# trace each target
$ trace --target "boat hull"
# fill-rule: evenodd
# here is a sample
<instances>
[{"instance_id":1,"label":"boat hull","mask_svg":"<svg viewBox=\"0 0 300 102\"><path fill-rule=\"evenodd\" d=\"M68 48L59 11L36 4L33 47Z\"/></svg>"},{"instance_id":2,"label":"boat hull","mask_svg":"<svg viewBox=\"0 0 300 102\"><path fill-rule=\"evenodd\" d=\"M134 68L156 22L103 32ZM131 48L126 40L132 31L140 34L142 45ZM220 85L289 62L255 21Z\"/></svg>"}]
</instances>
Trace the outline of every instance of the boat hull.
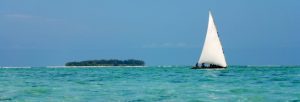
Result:
<instances>
[{"instance_id":1,"label":"boat hull","mask_svg":"<svg viewBox=\"0 0 300 102\"><path fill-rule=\"evenodd\" d=\"M190 69L224 69L228 67L197 67L195 66Z\"/></svg>"}]
</instances>

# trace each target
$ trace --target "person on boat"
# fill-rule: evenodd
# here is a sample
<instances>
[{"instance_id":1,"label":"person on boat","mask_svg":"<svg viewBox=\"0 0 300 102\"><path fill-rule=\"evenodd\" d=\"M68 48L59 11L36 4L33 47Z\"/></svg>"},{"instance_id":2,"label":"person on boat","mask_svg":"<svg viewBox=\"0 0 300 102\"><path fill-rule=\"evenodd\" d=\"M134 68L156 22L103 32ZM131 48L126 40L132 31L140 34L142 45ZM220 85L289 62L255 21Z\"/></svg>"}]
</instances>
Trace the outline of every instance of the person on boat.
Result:
<instances>
[{"instance_id":1,"label":"person on boat","mask_svg":"<svg viewBox=\"0 0 300 102\"><path fill-rule=\"evenodd\" d=\"M195 66L198 67L198 63L197 62Z\"/></svg>"},{"instance_id":2,"label":"person on boat","mask_svg":"<svg viewBox=\"0 0 300 102\"><path fill-rule=\"evenodd\" d=\"M203 69L205 67L204 63L202 63L201 66Z\"/></svg>"}]
</instances>

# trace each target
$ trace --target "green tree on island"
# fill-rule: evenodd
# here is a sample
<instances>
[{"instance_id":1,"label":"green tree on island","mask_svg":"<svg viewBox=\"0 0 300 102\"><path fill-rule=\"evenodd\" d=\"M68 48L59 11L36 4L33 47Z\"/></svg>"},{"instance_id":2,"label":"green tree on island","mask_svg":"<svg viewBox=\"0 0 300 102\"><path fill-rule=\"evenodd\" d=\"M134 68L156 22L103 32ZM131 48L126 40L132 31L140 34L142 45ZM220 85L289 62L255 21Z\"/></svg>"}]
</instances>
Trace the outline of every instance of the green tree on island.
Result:
<instances>
[{"instance_id":1,"label":"green tree on island","mask_svg":"<svg viewBox=\"0 0 300 102\"><path fill-rule=\"evenodd\" d=\"M77 62L68 62L64 65L67 66L144 66L145 64L145 62L141 60L132 59L124 60L113 59L107 60L101 59L103 60L89 60Z\"/></svg>"}]
</instances>

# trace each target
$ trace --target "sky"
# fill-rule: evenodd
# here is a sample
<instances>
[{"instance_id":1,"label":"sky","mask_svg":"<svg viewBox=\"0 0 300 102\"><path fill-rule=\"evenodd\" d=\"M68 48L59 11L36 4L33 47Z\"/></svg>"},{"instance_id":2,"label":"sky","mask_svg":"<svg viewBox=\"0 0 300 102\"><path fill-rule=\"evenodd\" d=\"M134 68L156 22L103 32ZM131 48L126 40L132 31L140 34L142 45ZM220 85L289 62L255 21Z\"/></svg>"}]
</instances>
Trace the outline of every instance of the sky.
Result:
<instances>
[{"instance_id":1,"label":"sky","mask_svg":"<svg viewBox=\"0 0 300 102\"><path fill-rule=\"evenodd\" d=\"M197 62L201 52L207 28L208 18L208 11L211 10L216 23L228 65L300 65L300 1L298 0L87 0L0 0L0 66L49 66L64 65L65 62L98 59L140 59L145 61L147 65L193 65Z\"/></svg>"}]
</instances>

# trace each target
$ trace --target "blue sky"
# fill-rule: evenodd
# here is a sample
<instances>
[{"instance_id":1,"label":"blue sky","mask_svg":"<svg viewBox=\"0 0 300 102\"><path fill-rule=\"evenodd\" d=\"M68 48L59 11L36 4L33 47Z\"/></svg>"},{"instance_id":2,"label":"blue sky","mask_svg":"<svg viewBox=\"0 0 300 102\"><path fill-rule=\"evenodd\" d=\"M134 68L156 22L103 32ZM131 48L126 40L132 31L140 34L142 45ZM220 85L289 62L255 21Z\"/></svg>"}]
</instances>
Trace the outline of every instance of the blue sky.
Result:
<instances>
[{"instance_id":1,"label":"blue sky","mask_svg":"<svg viewBox=\"0 0 300 102\"><path fill-rule=\"evenodd\" d=\"M94 59L107 59L111 58L124 59L132 58L145 60L148 65L194 65L197 61L202 48L207 27L208 15L208 11L212 10L219 32L220 37L224 48L226 58L229 65L299 65L300 57L300 32L300 1L298 0L189 0L88 0L46 0L0 0L0 66L34 66L63 65L68 61L76 61Z\"/></svg>"}]
</instances>

